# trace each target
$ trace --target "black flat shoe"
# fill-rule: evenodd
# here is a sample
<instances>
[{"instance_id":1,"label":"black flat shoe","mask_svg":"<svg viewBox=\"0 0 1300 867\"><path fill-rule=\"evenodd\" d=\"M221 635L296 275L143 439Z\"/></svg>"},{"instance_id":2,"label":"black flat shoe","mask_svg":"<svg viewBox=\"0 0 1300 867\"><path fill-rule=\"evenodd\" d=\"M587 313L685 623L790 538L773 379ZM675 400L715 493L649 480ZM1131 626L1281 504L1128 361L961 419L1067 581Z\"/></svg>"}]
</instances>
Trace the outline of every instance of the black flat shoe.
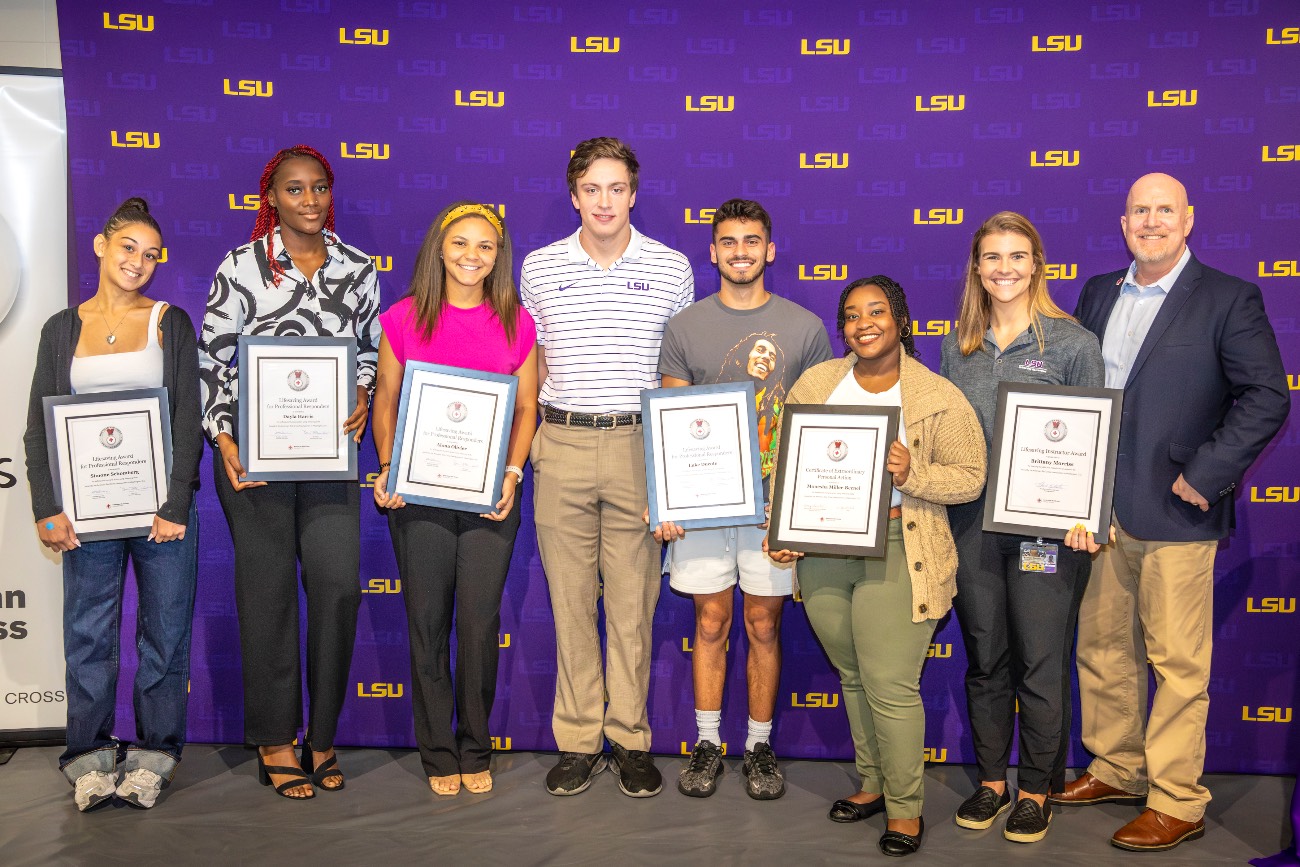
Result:
<instances>
[{"instance_id":1,"label":"black flat shoe","mask_svg":"<svg viewBox=\"0 0 1300 867\"><path fill-rule=\"evenodd\" d=\"M919 829L915 836L900 832L887 830L881 837L878 844L880 851L887 856L900 857L916 853L919 850L924 832L924 820L922 816L919 820Z\"/></svg>"},{"instance_id":2,"label":"black flat shoe","mask_svg":"<svg viewBox=\"0 0 1300 867\"><path fill-rule=\"evenodd\" d=\"M864 820L879 813L884 809L885 803L883 795L875 800L864 804L845 799L835 800L828 814L830 820L840 823L850 823Z\"/></svg>"}]
</instances>

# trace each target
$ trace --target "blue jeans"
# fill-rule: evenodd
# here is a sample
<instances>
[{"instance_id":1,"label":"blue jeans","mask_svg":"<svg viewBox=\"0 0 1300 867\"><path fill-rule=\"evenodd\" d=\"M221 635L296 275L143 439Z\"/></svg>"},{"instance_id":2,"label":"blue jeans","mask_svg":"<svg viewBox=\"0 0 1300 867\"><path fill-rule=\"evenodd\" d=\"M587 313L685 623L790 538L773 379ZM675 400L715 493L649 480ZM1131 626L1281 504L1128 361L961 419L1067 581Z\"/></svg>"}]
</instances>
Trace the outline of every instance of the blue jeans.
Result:
<instances>
[{"instance_id":1,"label":"blue jeans","mask_svg":"<svg viewBox=\"0 0 1300 867\"><path fill-rule=\"evenodd\" d=\"M135 743L127 748L126 771L144 767L169 780L180 758L186 734L190 641L196 582L198 521L192 505L184 539L160 544L141 538L82 542L81 547L63 554L64 592L63 622L68 713L65 751L60 758L60 768L70 782L91 771L115 772L118 742L113 736L119 661L119 634L127 557L131 557L137 581L138 605L136 642L139 659L133 697L137 731Z\"/></svg>"}]
</instances>

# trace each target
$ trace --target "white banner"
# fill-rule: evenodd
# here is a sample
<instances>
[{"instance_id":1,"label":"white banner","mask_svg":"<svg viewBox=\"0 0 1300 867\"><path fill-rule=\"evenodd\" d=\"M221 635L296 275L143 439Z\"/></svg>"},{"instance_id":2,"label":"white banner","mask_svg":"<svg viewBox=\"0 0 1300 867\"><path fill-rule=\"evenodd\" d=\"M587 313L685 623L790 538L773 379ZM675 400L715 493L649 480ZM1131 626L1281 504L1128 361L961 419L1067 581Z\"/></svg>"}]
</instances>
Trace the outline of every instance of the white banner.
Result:
<instances>
[{"instance_id":1,"label":"white banner","mask_svg":"<svg viewBox=\"0 0 1300 867\"><path fill-rule=\"evenodd\" d=\"M4 358L5 374L0 381L0 445L0 547L4 561L0 573L0 743L22 739L23 730L62 729L66 722L66 704L62 639L62 584L60 558L40 545L34 527L23 446L30 387L40 332L45 320L68 304L66 134L62 78L50 76L0 74L0 253L0 358Z\"/></svg>"}]
</instances>

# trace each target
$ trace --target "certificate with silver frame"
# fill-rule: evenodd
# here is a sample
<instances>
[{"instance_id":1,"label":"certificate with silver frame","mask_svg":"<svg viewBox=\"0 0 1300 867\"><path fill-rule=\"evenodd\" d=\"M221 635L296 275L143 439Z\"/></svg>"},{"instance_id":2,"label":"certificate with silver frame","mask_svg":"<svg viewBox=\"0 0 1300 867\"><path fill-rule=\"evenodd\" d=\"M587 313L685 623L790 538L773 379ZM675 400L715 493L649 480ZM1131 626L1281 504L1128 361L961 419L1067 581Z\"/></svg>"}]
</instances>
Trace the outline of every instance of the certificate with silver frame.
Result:
<instances>
[{"instance_id":1,"label":"certificate with silver frame","mask_svg":"<svg viewBox=\"0 0 1300 867\"><path fill-rule=\"evenodd\" d=\"M645 390L641 395L647 488L651 526L668 520L686 528L711 528L762 524L765 520L754 384L743 382Z\"/></svg>"},{"instance_id":2,"label":"certificate with silver frame","mask_svg":"<svg viewBox=\"0 0 1300 867\"><path fill-rule=\"evenodd\" d=\"M480 513L492 512L500 501L518 384L515 376L419 362L406 363L387 489L389 494L400 494L407 503Z\"/></svg>"},{"instance_id":3,"label":"certificate with silver frame","mask_svg":"<svg viewBox=\"0 0 1300 867\"><path fill-rule=\"evenodd\" d=\"M1123 390L1037 384L1000 382L987 486L983 530L1062 539L1072 527L1081 524L1100 538L1110 526L1114 480L1123 397Z\"/></svg>"},{"instance_id":4,"label":"certificate with silver frame","mask_svg":"<svg viewBox=\"0 0 1300 867\"><path fill-rule=\"evenodd\" d=\"M239 400L238 411L240 459L250 481L356 480L357 476L357 443L342 428L356 406L356 339L351 337L281 337L240 335L238 347Z\"/></svg>"},{"instance_id":5,"label":"certificate with silver frame","mask_svg":"<svg viewBox=\"0 0 1300 867\"><path fill-rule=\"evenodd\" d=\"M48 453L56 499L80 540L87 541L147 536L155 515L167 498L171 464L171 425L167 389L154 388L43 398Z\"/></svg>"},{"instance_id":6,"label":"certificate with silver frame","mask_svg":"<svg viewBox=\"0 0 1300 867\"><path fill-rule=\"evenodd\" d=\"M770 550L790 550L804 553L880 557L885 555L892 482L887 466L889 446L897 437L900 411L895 407L786 404L781 424L780 450L773 486L773 499L768 544Z\"/></svg>"}]
</instances>

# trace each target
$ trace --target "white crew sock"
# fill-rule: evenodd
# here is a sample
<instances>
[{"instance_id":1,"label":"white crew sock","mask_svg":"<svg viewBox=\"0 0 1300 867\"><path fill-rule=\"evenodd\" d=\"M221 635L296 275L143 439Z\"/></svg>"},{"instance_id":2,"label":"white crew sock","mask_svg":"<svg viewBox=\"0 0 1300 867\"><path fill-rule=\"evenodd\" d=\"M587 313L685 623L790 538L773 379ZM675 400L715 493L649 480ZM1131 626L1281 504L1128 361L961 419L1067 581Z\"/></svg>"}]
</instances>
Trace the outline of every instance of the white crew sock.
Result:
<instances>
[{"instance_id":1,"label":"white crew sock","mask_svg":"<svg viewBox=\"0 0 1300 867\"><path fill-rule=\"evenodd\" d=\"M699 741L709 741L717 746L721 746L720 732L721 710L710 711L695 709L695 716Z\"/></svg>"},{"instance_id":2,"label":"white crew sock","mask_svg":"<svg viewBox=\"0 0 1300 867\"><path fill-rule=\"evenodd\" d=\"M748 721L746 744L745 748L747 752L753 750L757 744L765 742L770 744L770 737L773 726L772 721L764 722L759 722L750 717Z\"/></svg>"}]
</instances>

